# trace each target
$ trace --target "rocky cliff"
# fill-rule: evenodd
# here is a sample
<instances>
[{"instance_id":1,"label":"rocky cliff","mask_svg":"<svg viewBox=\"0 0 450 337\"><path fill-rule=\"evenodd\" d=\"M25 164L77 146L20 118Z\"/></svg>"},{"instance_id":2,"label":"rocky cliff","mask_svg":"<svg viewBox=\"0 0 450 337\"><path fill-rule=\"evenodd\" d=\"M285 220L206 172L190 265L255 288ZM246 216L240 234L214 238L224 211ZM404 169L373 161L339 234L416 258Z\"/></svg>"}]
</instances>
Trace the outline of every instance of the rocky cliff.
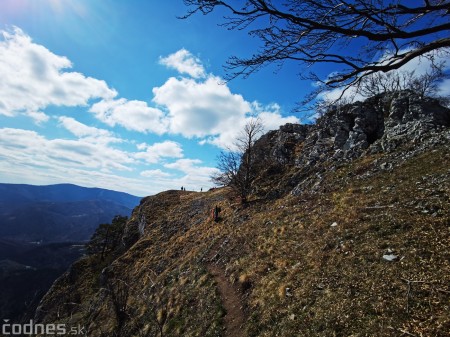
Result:
<instances>
[{"instance_id":1,"label":"rocky cliff","mask_svg":"<svg viewBox=\"0 0 450 337\"><path fill-rule=\"evenodd\" d=\"M450 137L448 130L450 126L450 110L440 105L437 100L430 98L422 98L410 91L402 91L388 94L383 94L370 98L365 101L339 107L333 107L313 125L287 124L262 136L255 145L260 162L264 162L264 166L269 168L266 175L262 172L260 182L270 178L271 173L282 173L284 178L287 171L295 171L290 179L283 179L280 188L274 190L273 183L269 184L269 195L278 196L291 191L295 194L299 194L305 188L320 184L321 174L326 170L332 170L353 160L367 155L382 154L387 157L383 167L391 167L412 156L440 145L447 144Z\"/></svg>"},{"instance_id":2,"label":"rocky cliff","mask_svg":"<svg viewBox=\"0 0 450 337\"><path fill-rule=\"evenodd\" d=\"M37 322L82 326L87 336L403 336L446 336L450 326L448 314L449 286L450 160L450 111L431 99L420 99L409 91L377 96L366 101L330 110L313 125L286 125L263 136L254 147L260 163L260 175L253 185L253 193L245 207L236 202L231 191L225 187L203 193L176 191L169 191L145 198L135 210L124 231L121 246L102 260L98 255L88 256L74 264L66 274L57 281L41 303L35 317ZM221 209L218 223L210 218L211 209L217 205Z\"/></svg>"}]
</instances>

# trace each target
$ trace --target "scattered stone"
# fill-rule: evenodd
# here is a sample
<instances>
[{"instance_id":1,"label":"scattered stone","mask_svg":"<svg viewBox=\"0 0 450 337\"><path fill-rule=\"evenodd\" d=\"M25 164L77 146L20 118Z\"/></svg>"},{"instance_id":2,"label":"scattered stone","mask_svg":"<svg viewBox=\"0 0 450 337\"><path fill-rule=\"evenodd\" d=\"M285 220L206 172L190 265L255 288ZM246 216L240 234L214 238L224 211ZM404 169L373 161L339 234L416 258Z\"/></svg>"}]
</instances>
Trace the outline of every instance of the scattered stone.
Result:
<instances>
[{"instance_id":1,"label":"scattered stone","mask_svg":"<svg viewBox=\"0 0 450 337\"><path fill-rule=\"evenodd\" d=\"M398 259L398 255L396 255L392 253L387 253L389 254L385 254L382 256L384 260L389 261L396 261Z\"/></svg>"},{"instance_id":2,"label":"scattered stone","mask_svg":"<svg viewBox=\"0 0 450 337\"><path fill-rule=\"evenodd\" d=\"M389 261L394 261L398 260L399 256L395 254L395 252L392 248L388 248L385 253L382 257L384 260Z\"/></svg>"},{"instance_id":3,"label":"scattered stone","mask_svg":"<svg viewBox=\"0 0 450 337\"><path fill-rule=\"evenodd\" d=\"M326 286L322 283L320 283L316 285L316 288L319 290L323 290L325 287Z\"/></svg>"},{"instance_id":4,"label":"scattered stone","mask_svg":"<svg viewBox=\"0 0 450 337\"><path fill-rule=\"evenodd\" d=\"M390 164L385 162L381 164L380 167L382 170L386 170L391 168L393 166Z\"/></svg>"},{"instance_id":5,"label":"scattered stone","mask_svg":"<svg viewBox=\"0 0 450 337\"><path fill-rule=\"evenodd\" d=\"M291 297L292 296L291 289L287 287L285 290L285 296L287 297Z\"/></svg>"}]
</instances>

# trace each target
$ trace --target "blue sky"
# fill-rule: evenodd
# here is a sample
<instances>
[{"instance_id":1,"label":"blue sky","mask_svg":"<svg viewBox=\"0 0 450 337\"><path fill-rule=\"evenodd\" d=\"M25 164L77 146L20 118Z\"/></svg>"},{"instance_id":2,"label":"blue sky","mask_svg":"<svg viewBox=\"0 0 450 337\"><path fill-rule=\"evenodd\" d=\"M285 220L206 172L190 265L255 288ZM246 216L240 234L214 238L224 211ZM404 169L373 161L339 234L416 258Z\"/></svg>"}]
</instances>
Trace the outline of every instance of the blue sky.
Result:
<instances>
[{"instance_id":1,"label":"blue sky","mask_svg":"<svg viewBox=\"0 0 450 337\"><path fill-rule=\"evenodd\" d=\"M196 191L211 187L209 176L215 172L215 159L219 151L229 145L251 115L260 115L268 131L288 122L299 122L301 116L291 114L292 109L312 88L312 84L299 79L300 66L288 63L281 69L268 67L246 79L237 79L225 84L223 66L230 55L249 56L257 47L259 42L240 31L230 31L217 25L224 13L215 12L207 16L196 15L186 20L176 19L187 11L181 0L162 1L150 0L2 0L0 4L0 182L38 184L71 183L123 191L141 196L153 194L166 189L185 187ZM320 71L325 76L334 70L324 66Z\"/></svg>"},{"instance_id":2,"label":"blue sky","mask_svg":"<svg viewBox=\"0 0 450 337\"><path fill-rule=\"evenodd\" d=\"M256 46L256 42L239 32L231 32L217 26L218 15L195 16L187 20L176 19L187 12L182 1L116 0L2 0L0 14L0 92L0 181L7 183L51 184L65 182L124 191L142 196L172 188L205 189L211 186L209 177L215 170L215 159L220 149L229 144L251 114L260 114L269 130L287 122L297 122L299 117L289 115L302 90L296 73L291 69L284 69L274 76L274 69L268 69L247 80L236 80L223 85L223 64L232 53L244 55Z\"/></svg>"}]
</instances>

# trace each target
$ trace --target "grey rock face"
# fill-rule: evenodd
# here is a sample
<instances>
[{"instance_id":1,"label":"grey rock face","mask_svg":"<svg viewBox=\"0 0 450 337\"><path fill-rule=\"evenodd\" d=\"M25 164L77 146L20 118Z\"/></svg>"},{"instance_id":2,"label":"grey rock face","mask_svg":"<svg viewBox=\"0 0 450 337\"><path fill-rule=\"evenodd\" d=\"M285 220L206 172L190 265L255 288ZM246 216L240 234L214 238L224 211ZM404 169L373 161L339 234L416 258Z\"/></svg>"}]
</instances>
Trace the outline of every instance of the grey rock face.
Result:
<instances>
[{"instance_id":1,"label":"grey rock face","mask_svg":"<svg viewBox=\"0 0 450 337\"><path fill-rule=\"evenodd\" d=\"M305 140L311 126L309 125L302 125L289 123L279 127L281 128L275 131L271 131L261 137L255 145L255 152L260 162L272 162L273 164L284 165L292 164L294 160L294 149L295 145Z\"/></svg>"},{"instance_id":2,"label":"grey rock face","mask_svg":"<svg viewBox=\"0 0 450 337\"><path fill-rule=\"evenodd\" d=\"M388 152L407 142L417 143L425 136L431 132L450 126L450 110L440 105L436 100L429 98L421 98L409 91L403 91L392 99L386 120L386 129L378 144L376 144L376 149Z\"/></svg>"},{"instance_id":3,"label":"grey rock face","mask_svg":"<svg viewBox=\"0 0 450 337\"><path fill-rule=\"evenodd\" d=\"M362 102L358 102L341 107L332 108L313 125L288 124L281 126L279 130L272 131L261 137L255 145L255 153L265 166L278 165L282 169L288 165L295 166L299 171L296 186L293 190L295 194L307 187L316 186L325 163L337 163L352 160L368 153L390 153L402 146L409 144L418 149L428 147L448 141L450 130L450 109L441 106L437 100L430 98L422 98L410 90L378 95Z\"/></svg>"}]
</instances>

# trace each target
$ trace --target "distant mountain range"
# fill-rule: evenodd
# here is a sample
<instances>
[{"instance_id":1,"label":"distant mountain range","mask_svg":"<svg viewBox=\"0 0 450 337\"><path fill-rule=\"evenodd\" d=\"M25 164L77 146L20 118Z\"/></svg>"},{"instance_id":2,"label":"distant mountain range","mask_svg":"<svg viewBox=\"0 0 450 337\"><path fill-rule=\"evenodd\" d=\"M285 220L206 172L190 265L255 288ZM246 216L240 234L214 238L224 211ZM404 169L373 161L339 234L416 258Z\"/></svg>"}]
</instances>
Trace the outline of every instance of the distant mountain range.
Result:
<instances>
[{"instance_id":1,"label":"distant mountain range","mask_svg":"<svg viewBox=\"0 0 450 337\"><path fill-rule=\"evenodd\" d=\"M129 194L97 188L88 188L67 184L44 186L37 186L18 184L0 184L0 299L0 317L24 322L31 318L27 315L33 312L42 297L48 290L56 278L60 276L72 263L84 254L84 242L88 240L99 224L110 223L115 215L129 216L133 208L140 203L140 198Z\"/></svg>"},{"instance_id":2,"label":"distant mountain range","mask_svg":"<svg viewBox=\"0 0 450 337\"><path fill-rule=\"evenodd\" d=\"M101 223L109 223L115 215L130 215L133 208L139 204L140 198L126 193L96 188L87 188L69 184L63 184L44 186L38 186L19 184L0 184L0 238L10 240L28 242L32 241L45 242L80 241L88 240L97 226Z\"/></svg>"}]
</instances>

